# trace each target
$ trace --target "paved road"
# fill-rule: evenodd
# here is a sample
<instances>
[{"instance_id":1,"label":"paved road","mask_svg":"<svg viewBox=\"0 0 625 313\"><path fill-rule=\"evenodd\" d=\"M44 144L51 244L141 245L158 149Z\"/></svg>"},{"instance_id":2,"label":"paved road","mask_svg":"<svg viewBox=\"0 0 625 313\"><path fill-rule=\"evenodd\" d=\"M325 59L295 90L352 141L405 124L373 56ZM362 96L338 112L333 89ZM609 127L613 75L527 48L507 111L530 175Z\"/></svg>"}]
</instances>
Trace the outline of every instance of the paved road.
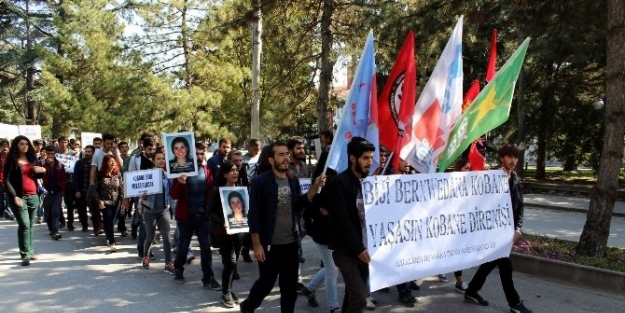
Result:
<instances>
[{"instance_id":1,"label":"paved road","mask_svg":"<svg viewBox=\"0 0 625 313\"><path fill-rule=\"evenodd\" d=\"M587 212L589 207L590 199L588 198L557 195L533 194L524 194L524 200L526 205L529 206L548 208L559 210L566 210L570 209L583 212ZM616 201L613 212L621 215L625 215L625 201Z\"/></svg>"},{"instance_id":2,"label":"paved road","mask_svg":"<svg viewBox=\"0 0 625 313\"><path fill-rule=\"evenodd\" d=\"M186 269L187 284L181 285L174 282L172 276L163 272L160 264L162 260L154 261L153 268L148 271L142 270L136 255L132 238L123 238L118 241L119 252L110 254L104 246L103 237L94 237L86 233L64 231L62 240L57 242L49 239L45 225L37 225L35 232L35 249L40 258L28 267L20 267L16 235L17 226L15 222L1 220L0 225L0 276L0 312L107 312L239 312L235 309L225 309L219 301L220 293L201 289L199 259ZM623 312L625 297L585 290L582 286L563 285L520 273L515 273L515 283L527 306L538 312ZM373 295L381 301L375 312L509 312L496 272L488 280L482 295L492 303L488 308L464 303L460 294L454 292L452 283L441 283L432 278L423 279L422 289L417 295L420 301L415 309L407 309L396 302L397 294L394 289L389 293L377 292ZM234 292L244 299L257 275L257 264L240 263L241 280L234 282ZM301 268L305 279L310 279L318 267L319 262L311 240L307 238L304 243L306 261ZM296 312L328 312L323 290L317 292L321 307L309 308L304 298L298 299ZM279 312L279 296L276 288L257 312ZM215 272L220 273L222 268L218 254L214 253L213 259ZM534 227L533 214L543 213L529 209L527 227ZM467 280L475 273L473 268L464 272ZM161 259L163 253L156 248L155 254ZM339 292L343 293L343 283L339 282Z\"/></svg>"},{"instance_id":3,"label":"paved road","mask_svg":"<svg viewBox=\"0 0 625 313\"><path fill-rule=\"evenodd\" d=\"M586 214L575 212L567 212L544 209L539 209L530 207L526 207L524 215L524 222L523 231L529 233L540 234L544 234L562 239L577 241L579 240L586 218ZM610 235L608 241L608 245L612 246L625 247L625 218L613 217L611 222Z\"/></svg>"}]
</instances>

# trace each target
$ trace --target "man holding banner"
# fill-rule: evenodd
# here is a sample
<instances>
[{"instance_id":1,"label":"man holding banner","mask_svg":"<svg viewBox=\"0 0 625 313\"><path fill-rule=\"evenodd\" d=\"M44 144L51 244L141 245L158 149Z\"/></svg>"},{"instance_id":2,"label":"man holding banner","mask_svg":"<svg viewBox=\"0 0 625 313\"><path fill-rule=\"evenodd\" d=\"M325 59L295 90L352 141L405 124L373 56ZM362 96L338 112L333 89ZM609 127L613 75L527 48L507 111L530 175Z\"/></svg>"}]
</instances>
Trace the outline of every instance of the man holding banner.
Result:
<instances>
[{"instance_id":1,"label":"man holding banner","mask_svg":"<svg viewBox=\"0 0 625 313\"><path fill-rule=\"evenodd\" d=\"M512 313L532 313L532 311L525 307L516 290L512 278L512 266L510 257L501 258L485 263L480 266L465 292L465 301L485 306L489 306L489 302L483 299L478 293L484 284L487 277L494 268L498 266L501 281L504 292ZM519 151L516 146L509 144L499 149L498 153L501 169L506 172L508 176L515 231L514 236L514 242L521 236L521 229L523 221L524 206L520 179L517 175L514 170L518 161Z\"/></svg>"},{"instance_id":2,"label":"man holding banner","mask_svg":"<svg viewBox=\"0 0 625 313\"><path fill-rule=\"evenodd\" d=\"M351 141L347 144L348 168L337 176L331 185L330 218L330 226L329 248L333 250L333 260L340 271L345 283L345 293L341 312L359 313L366 309L367 288L366 284L369 273L368 264L371 260L367 248L366 242L365 215L362 188L360 180L366 176L372 166L375 149L374 145L360 137L353 137Z\"/></svg>"}]
</instances>

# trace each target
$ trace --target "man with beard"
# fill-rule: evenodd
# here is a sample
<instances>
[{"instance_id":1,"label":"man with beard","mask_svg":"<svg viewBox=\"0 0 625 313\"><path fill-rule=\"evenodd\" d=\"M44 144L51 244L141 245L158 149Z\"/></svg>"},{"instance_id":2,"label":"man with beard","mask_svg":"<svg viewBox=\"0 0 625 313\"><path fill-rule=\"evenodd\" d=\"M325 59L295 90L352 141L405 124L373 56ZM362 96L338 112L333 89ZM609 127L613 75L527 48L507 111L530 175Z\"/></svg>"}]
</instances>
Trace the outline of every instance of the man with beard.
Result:
<instances>
[{"instance_id":1,"label":"man with beard","mask_svg":"<svg viewBox=\"0 0 625 313\"><path fill-rule=\"evenodd\" d=\"M240 304L240 312L252 312L259 307L264 299L271 292L279 274L281 313L293 313L297 296L296 290L299 264L298 260L299 230L297 226L299 218L299 214L313 199L317 190L322 186L325 180L320 176L306 194L301 194L299 180L289 174L289 153L286 143L276 142L271 145L271 155L268 159L272 169L256 176L252 182L250 194L250 205L248 215L248 223L253 244L254 255L259 265L259 277L250 290L248 298Z\"/></svg>"},{"instance_id":2,"label":"man with beard","mask_svg":"<svg viewBox=\"0 0 625 313\"><path fill-rule=\"evenodd\" d=\"M257 163L260 155L260 151L261 147L260 142L258 139L251 139L249 142L249 148L248 152L243 155L242 160L245 167L246 171L249 171L251 165Z\"/></svg>"},{"instance_id":3,"label":"man with beard","mask_svg":"<svg viewBox=\"0 0 625 313\"><path fill-rule=\"evenodd\" d=\"M293 136L287 143L288 151L289 149L290 157L289 170L290 174L298 178L310 178L311 174L306 163L306 157L307 159L305 143L303 138L299 136Z\"/></svg>"},{"instance_id":4,"label":"man with beard","mask_svg":"<svg viewBox=\"0 0 625 313\"><path fill-rule=\"evenodd\" d=\"M75 202L83 232L88 232L88 226L87 203L86 197L89 185L90 171L93 155L95 148L91 145L87 145L84 150L84 158L77 161L74 167L74 172L73 185ZM97 210L96 212L92 211L91 217L95 235L103 234L101 213Z\"/></svg>"},{"instance_id":5,"label":"man with beard","mask_svg":"<svg viewBox=\"0 0 625 313\"><path fill-rule=\"evenodd\" d=\"M207 166L211 173L213 182L216 178L216 176L219 171L219 169L223 163L231 149L231 140L227 138L222 138L219 142L219 147L216 154L207 161ZM200 162L200 160L197 161Z\"/></svg>"},{"instance_id":6,"label":"man with beard","mask_svg":"<svg viewBox=\"0 0 625 313\"><path fill-rule=\"evenodd\" d=\"M375 148L373 144L360 137L355 137L347 144L348 168L334 178L331 187L331 199L329 208L330 224L329 248L333 250L333 259L345 282L345 292L341 312L359 313L366 309L367 302L367 288L366 283L369 275L368 264L371 260L366 247L364 202L361 184L361 180L366 177L373 163Z\"/></svg>"},{"instance_id":7,"label":"man with beard","mask_svg":"<svg viewBox=\"0 0 625 313\"><path fill-rule=\"evenodd\" d=\"M526 308L515 288L512 276L512 266L510 257L505 257L482 264L478 269L465 292L465 301L485 306L489 306L489 302L483 299L478 293L484 284L487 277L494 268L498 267L502 285L511 313L533 313L530 309ZM508 175L515 230L513 241L516 241L522 234L521 230L523 222L524 205L523 201L521 181L515 171L518 160L519 152L518 148L512 144L508 144L499 149L498 154L500 163L499 167Z\"/></svg>"}]
</instances>

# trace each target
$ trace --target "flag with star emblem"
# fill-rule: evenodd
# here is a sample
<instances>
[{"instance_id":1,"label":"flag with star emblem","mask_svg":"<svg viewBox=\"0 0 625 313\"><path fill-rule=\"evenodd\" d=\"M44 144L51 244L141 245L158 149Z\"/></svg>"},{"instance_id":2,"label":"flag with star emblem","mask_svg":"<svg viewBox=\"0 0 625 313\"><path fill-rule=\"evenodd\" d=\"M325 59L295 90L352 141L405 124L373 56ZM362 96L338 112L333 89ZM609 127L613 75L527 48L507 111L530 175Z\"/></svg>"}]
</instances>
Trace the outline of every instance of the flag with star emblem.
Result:
<instances>
[{"instance_id":1,"label":"flag with star emblem","mask_svg":"<svg viewBox=\"0 0 625 313\"><path fill-rule=\"evenodd\" d=\"M441 55L417 101L412 118L412 133L409 141L400 151L400 157L415 168L419 173L436 173L436 167L439 157L445 149L453 125L462 114L463 83L462 39L463 19L461 15Z\"/></svg>"},{"instance_id":2,"label":"flag with star emblem","mask_svg":"<svg viewBox=\"0 0 625 313\"><path fill-rule=\"evenodd\" d=\"M473 102L456 123L451 133L449 143L442 157L439 161L439 172L443 172L448 166L454 162L471 143L482 135L504 123L508 119L514 93L515 85L523 64L530 40L528 37L496 74L494 78L488 83Z\"/></svg>"}]
</instances>

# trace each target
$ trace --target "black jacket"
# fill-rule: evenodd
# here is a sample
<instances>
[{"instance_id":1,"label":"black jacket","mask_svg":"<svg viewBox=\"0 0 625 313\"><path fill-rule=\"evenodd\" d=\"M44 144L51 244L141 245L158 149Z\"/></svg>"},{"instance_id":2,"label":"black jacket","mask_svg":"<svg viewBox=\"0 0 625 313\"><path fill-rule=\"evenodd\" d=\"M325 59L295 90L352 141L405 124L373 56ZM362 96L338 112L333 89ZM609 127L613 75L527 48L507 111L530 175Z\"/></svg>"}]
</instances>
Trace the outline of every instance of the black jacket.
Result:
<instances>
[{"instance_id":1,"label":"black jacket","mask_svg":"<svg viewBox=\"0 0 625 313\"><path fill-rule=\"evenodd\" d=\"M521 229L523 224L524 204L522 190L522 183L520 177L513 171L510 176L509 181L510 193L511 197L511 201L513 212L515 230Z\"/></svg>"},{"instance_id":2,"label":"black jacket","mask_svg":"<svg viewBox=\"0 0 625 313\"><path fill-rule=\"evenodd\" d=\"M6 188L7 196L10 196L12 200L14 197L23 197L22 167L18 163L14 162L7 162L4 166L4 183ZM34 173L35 180L35 184L38 188L39 186L37 179L42 179L45 174L43 173ZM41 166L38 162L30 163L31 167L36 166Z\"/></svg>"},{"instance_id":3,"label":"black jacket","mask_svg":"<svg viewBox=\"0 0 625 313\"><path fill-rule=\"evenodd\" d=\"M361 185L360 181L352 172L349 168L336 176L329 188L331 193L329 210L330 222L329 248L339 253L351 256L356 257L366 249L363 243L361 223L356 201Z\"/></svg>"},{"instance_id":4,"label":"black jacket","mask_svg":"<svg viewBox=\"0 0 625 313\"><path fill-rule=\"evenodd\" d=\"M329 211L331 193L328 187L321 189L321 193L317 194L313 200L312 204L304 210L303 216L305 223L306 234L312 237L313 241L319 244L327 245L329 244L330 222L330 217L322 215L320 209L321 207Z\"/></svg>"}]
</instances>

